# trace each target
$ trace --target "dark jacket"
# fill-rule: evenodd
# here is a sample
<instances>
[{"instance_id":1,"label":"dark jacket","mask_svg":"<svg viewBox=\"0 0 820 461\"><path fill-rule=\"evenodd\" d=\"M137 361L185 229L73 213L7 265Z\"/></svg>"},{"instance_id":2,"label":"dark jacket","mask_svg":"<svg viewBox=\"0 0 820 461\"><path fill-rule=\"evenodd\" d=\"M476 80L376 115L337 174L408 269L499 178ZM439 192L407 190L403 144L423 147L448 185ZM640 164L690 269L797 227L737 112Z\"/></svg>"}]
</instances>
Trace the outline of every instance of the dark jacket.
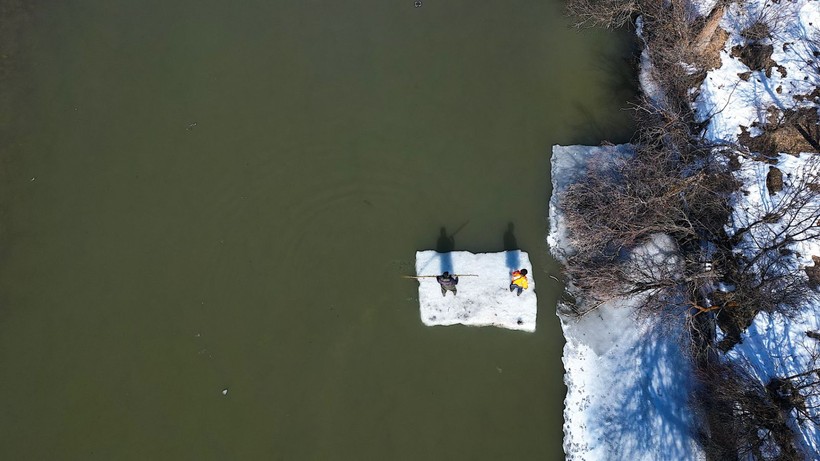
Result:
<instances>
[{"instance_id":1,"label":"dark jacket","mask_svg":"<svg viewBox=\"0 0 820 461\"><path fill-rule=\"evenodd\" d=\"M443 287L447 288L451 288L458 284L458 278L451 275L449 275L446 277L440 275L436 277L437 282Z\"/></svg>"}]
</instances>

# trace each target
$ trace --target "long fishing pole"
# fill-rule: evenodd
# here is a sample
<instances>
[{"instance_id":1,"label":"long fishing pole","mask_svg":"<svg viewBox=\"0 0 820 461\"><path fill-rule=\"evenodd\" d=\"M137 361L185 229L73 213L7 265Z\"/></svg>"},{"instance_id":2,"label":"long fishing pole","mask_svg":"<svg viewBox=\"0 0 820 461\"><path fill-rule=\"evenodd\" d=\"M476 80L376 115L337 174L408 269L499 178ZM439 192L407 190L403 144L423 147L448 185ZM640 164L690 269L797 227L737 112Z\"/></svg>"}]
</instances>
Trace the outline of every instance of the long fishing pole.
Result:
<instances>
[{"instance_id":1,"label":"long fishing pole","mask_svg":"<svg viewBox=\"0 0 820 461\"><path fill-rule=\"evenodd\" d=\"M449 238L453 238L458 233L471 221L469 219L466 221L453 232L449 237Z\"/></svg>"},{"instance_id":2,"label":"long fishing pole","mask_svg":"<svg viewBox=\"0 0 820 461\"><path fill-rule=\"evenodd\" d=\"M411 278L415 279L424 278L430 278L439 277L435 275L417 276L412 276L404 275L403 278ZM471 276L479 276L476 274L450 274L450 276L454 277Z\"/></svg>"}]
</instances>

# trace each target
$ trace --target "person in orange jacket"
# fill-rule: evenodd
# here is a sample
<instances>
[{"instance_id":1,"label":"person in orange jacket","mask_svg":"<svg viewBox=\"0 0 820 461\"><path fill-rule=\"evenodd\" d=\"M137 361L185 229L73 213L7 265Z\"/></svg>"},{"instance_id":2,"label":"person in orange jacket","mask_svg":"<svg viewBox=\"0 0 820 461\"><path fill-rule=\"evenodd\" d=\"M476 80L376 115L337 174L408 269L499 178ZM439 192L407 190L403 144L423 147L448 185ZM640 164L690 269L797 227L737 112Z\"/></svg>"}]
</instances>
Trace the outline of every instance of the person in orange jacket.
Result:
<instances>
[{"instance_id":1,"label":"person in orange jacket","mask_svg":"<svg viewBox=\"0 0 820 461\"><path fill-rule=\"evenodd\" d=\"M517 296L520 296L524 290L528 288L528 281L526 276L528 273L527 269L522 269L512 272L512 279L509 287L511 292L517 290Z\"/></svg>"}]
</instances>

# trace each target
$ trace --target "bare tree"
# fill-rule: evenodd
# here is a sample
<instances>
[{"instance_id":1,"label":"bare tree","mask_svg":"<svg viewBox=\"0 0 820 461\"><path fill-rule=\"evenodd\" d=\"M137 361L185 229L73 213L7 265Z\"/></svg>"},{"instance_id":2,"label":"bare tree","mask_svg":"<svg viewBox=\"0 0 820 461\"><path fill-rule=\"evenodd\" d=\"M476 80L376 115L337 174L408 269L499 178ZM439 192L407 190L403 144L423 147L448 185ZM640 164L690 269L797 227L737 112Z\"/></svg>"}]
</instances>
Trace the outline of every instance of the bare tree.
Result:
<instances>
[{"instance_id":1,"label":"bare tree","mask_svg":"<svg viewBox=\"0 0 820 461\"><path fill-rule=\"evenodd\" d=\"M704 428L699 437L711 460L802 460L791 424L816 424L820 397L820 371L816 357L806 370L763 383L742 368L725 362L719 352L733 347L760 311L794 315L819 300L795 254L802 242L820 238L820 156L812 157L797 174L783 176L783 189L748 209L735 209L742 200L739 183L731 171L738 156L749 156L740 145L710 145L701 138L703 125L695 120L690 103L691 89L699 85L708 66L702 50L716 32L724 10L731 0L719 0L709 18L694 18L685 2L642 0L568 0L568 11L577 18L577 26L592 25L618 28L640 15L642 22L642 38L650 56L653 76L663 92L660 98L645 97L634 104L638 130L633 140L634 156L593 160L580 180L565 189L559 197L572 253L567 255L565 269L573 293L579 294L574 313L582 315L611 300L627 297L639 300L645 313L668 313L670 306L688 314L694 362L699 383L693 405L700 410ZM777 31L779 25L765 16L779 10L772 8L751 19L743 37L755 43ZM781 121L794 127L810 146L817 147L817 128L804 117ZM661 233L674 239L653 252L645 250ZM724 330L725 340L716 345L716 328Z\"/></svg>"},{"instance_id":2,"label":"bare tree","mask_svg":"<svg viewBox=\"0 0 820 461\"><path fill-rule=\"evenodd\" d=\"M698 369L696 374L699 384L698 390L693 396L693 406L704 423L704 429L698 437L709 459L724 460L781 460L796 461L804 459L795 442L795 434L789 425L788 414L775 400L773 394L759 381L742 368L728 363L717 361Z\"/></svg>"},{"instance_id":3,"label":"bare tree","mask_svg":"<svg viewBox=\"0 0 820 461\"><path fill-rule=\"evenodd\" d=\"M612 28L616 28L626 25L640 10L641 0L569 0L567 4L567 12L576 22L576 27L592 26Z\"/></svg>"},{"instance_id":4,"label":"bare tree","mask_svg":"<svg viewBox=\"0 0 820 461\"><path fill-rule=\"evenodd\" d=\"M705 238L713 238L723 229L718 223L724 222L729 213L727 189L733 182L724 164L713 160L705 149L696 153L687 145L670 148L671 140L657 139L636 145L634 156L594 161L581 179L564 190L559 200L573 253L567 258L566 273L593 305L618 297L643 295L647 306L660 309L669 301L687 306L702 284L707 283L715 276L705 263L707 248L699 243ZM658 249L652 257L635 251L658 234L673 236L675 243ZM701 156L695 166L688 159L694 156Z\"/></svg>"},{"instance_id":5,"label":"bare tree","mask_svg":"<svg viewBox=\"0 0 820 461\"><path fill-rule=\"evenodd\" d=\"M734 306L744 307L754 314L761 311L793 315L812 303L818 301L818 293L810 286L808 277L799 264L796 251L801 242L820 240L820 189L816 186L820 181L820 157L815 155L808 158L800 169L784 180L783 190L770 197L763 196L764 202L756 206L747 206L733 214L730 223L735 230L721 244L720 263L724 268L722 281L735 288L723 299L730 310Z\"/></svg>"}]
</instances>

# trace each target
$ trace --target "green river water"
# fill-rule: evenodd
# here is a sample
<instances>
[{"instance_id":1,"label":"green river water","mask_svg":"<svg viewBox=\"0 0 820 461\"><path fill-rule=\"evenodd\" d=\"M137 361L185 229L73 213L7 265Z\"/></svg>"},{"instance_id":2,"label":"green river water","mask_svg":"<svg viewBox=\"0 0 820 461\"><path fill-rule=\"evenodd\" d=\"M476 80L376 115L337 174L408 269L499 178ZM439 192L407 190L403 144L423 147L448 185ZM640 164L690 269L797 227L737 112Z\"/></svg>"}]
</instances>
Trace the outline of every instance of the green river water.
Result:
<instances>
[{"instance_id":1,"label":"green river water","mask_svg":"<svg viewBox=\"0 0 820 461\"><path fill-rule=\"evenodd\" d=\"M412 0L280 1L69 0L28 3L26 15L7 8L2 20L18 25L3 64L0 270L0 460L562 460L562 334L554 309L561 287L546 275L559 272L545 245L551 145L626 141L632 131L625 103L632 95L629 34L569 28L559 1L501 1L427 0L417 9ZM534 335L492 328L424 327L419 320L416 282L399 277L413 272L415 250L435 248L441 227L454 234L456 250L501 251L510 222L518 245L530 254L538 287L538 324Z\"/></svg>"}]
</instances>

